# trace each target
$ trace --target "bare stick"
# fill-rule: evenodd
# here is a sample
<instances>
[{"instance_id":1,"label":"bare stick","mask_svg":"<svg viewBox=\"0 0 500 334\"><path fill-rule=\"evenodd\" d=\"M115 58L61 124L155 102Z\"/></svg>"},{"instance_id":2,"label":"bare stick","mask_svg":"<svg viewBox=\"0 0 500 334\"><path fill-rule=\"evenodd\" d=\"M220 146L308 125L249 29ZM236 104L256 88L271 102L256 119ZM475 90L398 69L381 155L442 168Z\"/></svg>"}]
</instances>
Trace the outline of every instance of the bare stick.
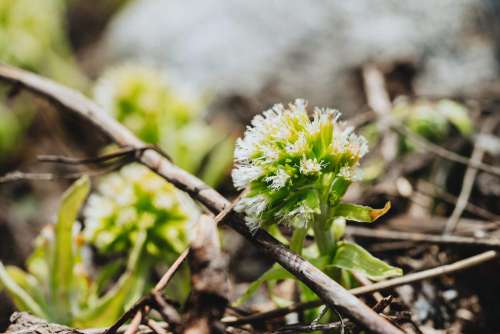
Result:
<instances>
[{"instance_id":1,"label":"bare stick","mask_svg":"<svg viewBox=\"0 0 500 334\"><path fill-rule=\"evenodd\" d=\"M228 302L227 298L228 294L227 265L222 256L219 239L217 232L217 225L213 216L206 215L202 215L196 224L193 229L193 236L190 243L191 247L190 255L188 259L191 275L191 294L189 299L186 304L188 311L183 322L184 326L182 333L187 334L206 334L220 332L220 319L224 313Z\"/></svg>"},{"instance_id":2,"label":"bare stick","mask_svg":"<svg viewBox=\"0 0 500 334\"><path fill-rule=\"evenodd\" d=\"M10 182L22 180L26 180L47 181L51 181L57 178L58 177L54 174L50 173L33 173L27 172L15 171L6 174L0 177L0 184Z\"/></svg>"},{"instance_id":3,"label":"bare stick","mask_svg":"<svg viewBox=\"0 0 500 334\"><path fill-rule=\"evenodd\" d=\"M500 248L500 239L487 238L483 239L450 235L438 235L422 233L393 231L389 230L349 226L346 230L346 234L356 237L374 239L397 240L401 240L415 242L419 242L450 245L457 245L464 246L464 245L480 247Z\"/></svg>"},{"instance_id":4,"label":"bare stick","mask_svg":"<svg viewBox=\"0 0 500 334\"><path fill-rule=\"evenodd\" d=\"M176 272L184 260L185 260L189 253L189 248L185 250L184 250L169 268L157 283L153 289L153 292L160 292L165 289L165 288L168 284L173 276Z\"/></svg>"},{"instance_id":5,"label":"bare stick","mask_svg":"<svg viewBox=\"0 0 500 334\"><path fill-rule=\"evenodd\" d=\"M375 333L403 333L384 319L320 270L307 261L292 252L285 246L266 232L261 230L253 235L246 225L242 216L231 211L227 214L225 222L261 249L310 288L331 307L335 307L363 327ZM97 105L76 91L29 72L5 65L0 65L0 80L22 87L81 117L94 125L115 142L121 146L141 148L145 144ZM157 152L152 150L146 150L139 156L139 161L180 189L185 191L215 213L219 213L229 206L230 202L212 188L208 186L199 179L173 164Z\"/></svg>"},{"instance_id":6,"label":"bare stick","mask_svg":"<svg viewBox=\"0 0 500 334\"><path fill-rule=\"evenodd\" d=\"M129 148L125 147L111 153L89 158L78 158L68 157L56 155L38 155L37 160L41 162L56 163L73 165L90 164L95 164L100 163L111 160L120 158L120 159L128 157L138 149L134 148Z\"/></svg>"},{"instance_id":7,"label":"bare stick","mask_svg":"<svg viewBox=\"0 0 500 334\"><path fill-rule=\"evenodd\" d=\"M396 158L398 149L398 136L394 132L386 131L390 128L391 120L392 104L385 85L385 79L382 73L375 65L370 64L363 67L363 72L362 70L364 86L369 106L374 110L377 115L378 119L377 125L379 130L383 135L381 145L380 147L382 155L386 163L390 163Z\"/></svg>"},{"instance_id":8,"label":"bare stick","mask_svg":"<svg viewBox=\"0 0 500 334\"><path fill-rule=\"evenodd\" d=\"M142 311L138 311L133 318L129 326L125 331L124 334L135 334L137 331L143 319L143 313Z\"/></svg>"},{"instance_id":9,"label":"bare stick","mask_svg":"<svg viewBox=\"0 0 500 334\"><path fill-rule=\"evenodd\" d=\"M279 329L272 334L302 333L306 333L316 331L327 331L335 329L343 329L347 328L351 329L354 327L352 322L343 320L344 321L340 321L324 324L316 323L312 323L308 325L297 324L293 325L289 325ZM391 296L387 296L389 297L383 298L374 305L373 310L378 313L382 313L386 307L390 305L392 301L393 297Z\"/></svg>"},{"instance_id":10,"label":"bare stick","mask_svg":"<svg viewBox=\"0 0 500 334\"><path fill-rule=\"evenodd\" d=\"M421 136L413 132L401 124L396 124L394 121L391 126L392 129L403 135L419 146L421 151L428 152L432 153L439 157L462 164L469 166L475 169L481 170L488 173L493 175L500 176L500 167L493 166L480 162L472 161L469 159L460 155L450 151L440 146L433 143Z\"/></svg>"},{"instance_id":11,"label":"bare stick","mask_svg":"<svg viewBox=\"0 0 500 334\"><path fill-rule=\"evenodd\" d=\"M443 233L448 234L454 233L458 225L460 218L468 203L477 174L478 170L468 165L464 176L461 190L455 207L445 226ZM482 161L485 151L478 140L476 140L470 160L472 162L479 163ZM480 132L486 134L490 133L495 127L497 122L491 119L486 119Z\"/></svg>"},{"instance_id":12,"label":"bare stick","mask_svg":"<svg viewBox=\"0 0 500 334\"><path fill-rule=\"evenodd\" d=\"M104 334L115 334L121 326L125 324L130 318L134 317L134 319L139 316L136 314L141 314L138 322L137 327L139 325L142 319L142 315L140 311L142 309L150 303L150 296L146 296L140 300L130 309L119 318L118 321L106 330L105 329ZM129 328L127 328L127 334L130 334Z\"/></svg>"},{"instance_id":13,"label":"bare stick","mask_svg":"<svg viewBox=\"0 0 500 334\"><path fill-rule=\"evenodd\" d=\"M121 167L124 165L120 163L116 163L99 170L83 172L77 172L64 174L42 173L36 173L16 171L8 173L0 177L0 184L11 182L26 180L39 181L53 181L59 179L75 179L79 178L84 175L92 176L96 176L108 173Z\"/></svg>"},{"instance_id":14,"label":"bare stick","mask_svg":"<svg viewBox=\"0 0 500 334\"><path fill-rule=\"evenodd\" d=\"M168 333L160 324L155 321L151 319L149 319L146 321L146 325L150 328L157 334L168 334Z\"/></svg>"},{"instance_id":15,"label":"bare stick","mask_svg":"<svg viewBox=\"0 0 500 334\"><path fill-rule=\"evenodd\" d=\"M492 260L498 258L498 253L495 251L488 251L451 264L445 265L415 273L409 274L402 277L392 279L366 286L363 286L349 290L352 293L356 295L362 295L379 291L385 290L399 286L451 273L460 271ZM297 312L323 305L321 300L303 303L299 303L285 307L240 318L236 320L225 321L224 323L229 326L233 326L271 319L283 316L290 313Z\"/></svg>"},{"instance_id":16,"label":"bare stick","mask_svg":"<svg viewBox=\"0 0 500 334\"><path fill-rule=\"evenodd\" d=\"M497 258L498 254L496 251L490 250L454 263L441 266L431 269L403 276L403 277L396 278L376 283L369 286L362 286L349 290L356 295L361 295L377 291L385 290L397 286L403 285L446 274L463 270L467 268L472 267Z\"/></svg>"},{"instance_id":17,"label":"bare stick","mask_svg":"<svg viewBox=\"0 0 500 334\"><path fill-rule=\"evenodd\" d=\"M436 196L436 195L445 201L453 205L457 205L458 198L452 194L451 194L432 183L426 181L422 181L426 187L432 188L432 191L428 191L424 189L418 190L423 194L429 196ZM471 202L467 202L465 209L469 212L483 218L487 220L498 221L500 222L500 216L493 213Z\"/></svg>"}]
</instances>

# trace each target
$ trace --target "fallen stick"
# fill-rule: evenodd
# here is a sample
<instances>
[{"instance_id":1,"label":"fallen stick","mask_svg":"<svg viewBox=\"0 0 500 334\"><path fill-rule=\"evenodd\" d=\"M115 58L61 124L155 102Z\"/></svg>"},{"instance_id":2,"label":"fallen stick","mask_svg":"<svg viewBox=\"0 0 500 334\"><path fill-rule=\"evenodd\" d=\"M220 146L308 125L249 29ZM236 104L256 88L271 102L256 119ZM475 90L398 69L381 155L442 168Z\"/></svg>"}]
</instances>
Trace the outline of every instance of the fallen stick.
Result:
<instances>
[{"instance_id":1,"label":"fallen stick","mask_svg":"<svg viewBox=\"0 0 500 334\"><path fill-rule=\"evenodd\" d=\"M312 264L295 254L268 233L262 230L252 234L246 225L242 216L230 210L225 217L224 222L244 236L314 291L329 307L336 308L361 326L374 333L385 334L395 333L402 334L400 330L383 318ZM25 89L53 103L61 108L77 115L93 124L116 143L122 147L141 148L146 145L130 131L114 119L103 109L80 93L37 75L12 67L0 64L0 79L17 87ZM223 196L197 178L178 167L154 150L145 150L138 157L138 161L199 201L216 214L223 211L231 204Z\"/></svg>"},{"instance_id":2,"label":"fallen stick","mask_svg":"<svg viewBox=\"0 0 500 334\"><path fill-rule=\"evenodd\" d=\"M408 232L404 232L388 230L349 226L346 230L346 234L355 237L374 239L397 240L438 244L455 245L463 245L494 248L500 248L500 239L486 238L482 239L452 235L437 235L422 233Z\"/></svg>"},{"instance_id":3,"label":"fallen stick","mask_svg":"<svg viewBox=\"0 0 500 334\"><path fill-rule=\"evenodd\" d=\"M455 207L446 224L443 234L453 234L458 226L460 218L468 203L478 172L479 171L471 166L468 166L464 175L461 190ZM470 160L477 163L481 162L485 153L485 149L481 146L480 142L476 140ZM489 134L496 126L498 119L486 119L480 131L480 134Z\"/></svg>"},{"instance_id":4,"label":"fallen stick","mask_svg":"<svg viewBox=\"0 0 500 334\"><path fill-rule=\"evenodd\" d=\"M459 271L472 267L497 258L499 254L495 251L488 251L454 263L441 266L427 270L410 274L397 278L391 279L365 286L358 287L348 291L355 295L362 295L379 291L385 290L399 286ZM321 300L317 300L303 303L299 303L285 307L244 317L234 320L223 321L223 323L229 326L236 326L249 323L253 323L283 316L290 313L297 312L320 306L324 304Z\"/></svg>"}]
</instances>

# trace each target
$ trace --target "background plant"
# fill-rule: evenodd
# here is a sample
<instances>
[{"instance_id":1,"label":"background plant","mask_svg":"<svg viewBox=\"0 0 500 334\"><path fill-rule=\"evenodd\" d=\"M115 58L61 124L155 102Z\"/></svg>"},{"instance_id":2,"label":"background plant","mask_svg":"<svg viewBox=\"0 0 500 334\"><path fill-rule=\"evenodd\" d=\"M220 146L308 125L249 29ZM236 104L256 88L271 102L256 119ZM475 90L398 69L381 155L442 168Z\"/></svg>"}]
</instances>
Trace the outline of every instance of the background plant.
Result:
<instances>
[{"instance_id":1,"label":"background plant","mask_svg":"<svg viewBox=\"0 0 500 334\"><path fill-rule=\"evenodd\" d=\"M436 144L441 144L449 138L454 136L454 131L464 138L470 138L474 132L473 122L470 116L469 110L462 104L448 99L444 99L433 101L426 99L421 99L414 101L404 97L396 99L390 116L394 122L405 127L410 131ZM366 164L364 179L368 181L378 178L383 172L385 168L385 164L383 160L376 157L368 160ZM370 148L375 148L380 141L383 135L379 130L377 124L372 123L363 127L360 131L368 140ZM399 134L397 151L400 158L416 150L415 144L411 139Z\"/></svg>"},{"instance_id":2,"label":"background plant","mask_svg":"<svg viewBox=\"0 0 500 334\"><path fill-rule=\"evenodd\" d=\"M48 76L75 88L85 89L87 85L87 80L77 67L72 55L65 31L65 22L66 0L2 0L0 4L0 61L7 63ZM12 153L16 144L30 124L34 110L32 105L17 100L8 107L4 104L0 109L0 160ZM7 94L0 88L0 95L3 99Z\"/></svg>"},{"instance_id":3,"label":"background plant","mask_svg":"<svg viewBox=\"0 0 500 334\"><path fill-rule=\"evenodd\" d=\"M211 185L215 185L220 182L231 162L231 154L233 147L232 140L225 135L223 131L207 124L202 118L201 113L203 106L201 102L181 98L168 84L164 76L160 71L144 66L127 64L112 68L105 72L97 82L94 91L95 100L100 104L118 120L135 133L143 140L148 143L157 145L167 152L178 165L190 172L200 175L204 181Z\"/></svg>"},{"instance_id":4,"label":"background plant","mask_svg":"<svg viewBox=\"0 0 500 334\"><path fill-rule=\"evenodd\" d=\"M88 177L83 177L74 183L63 195L55 224L47 226L36 240L34 250L26 263L27 272L15 266L4 266L0 262L0 282L19 310L28 312L51 321L78 327L98 327L110 325L142 294L146 283L144 269L140 255L145 241L138 242L131 248L126 267L115 284L111 279L112 265L102 269L96 277L88 267L89 257L89 249L85 246L76 217L90 189Z\"/></svg>"},{"instance_id":5,"label":"background plant","mask_svg":"<svg viewBox=\"0 0 500 334\"><path fill-rule=\"evenodd\" d=\"M130 250L139 247L140 267L146 281L148 281L154 268L159 265L169 265L188 247L189 231L193 223L198 219L200 212L194 202L185 194L142 165L136 164L131 164L124 167L119 171L108 175L101 179L96 191L90 195L88 202L84 210L85 224L84 236L89 243L97 248L99 255L113 258L118 270L120 266L120 259L127 258ZM187 268L183 268L169 286L168 294L172 298L182 301L187 295L189 291L189 278Z\"/></svg>"}]
</instances>

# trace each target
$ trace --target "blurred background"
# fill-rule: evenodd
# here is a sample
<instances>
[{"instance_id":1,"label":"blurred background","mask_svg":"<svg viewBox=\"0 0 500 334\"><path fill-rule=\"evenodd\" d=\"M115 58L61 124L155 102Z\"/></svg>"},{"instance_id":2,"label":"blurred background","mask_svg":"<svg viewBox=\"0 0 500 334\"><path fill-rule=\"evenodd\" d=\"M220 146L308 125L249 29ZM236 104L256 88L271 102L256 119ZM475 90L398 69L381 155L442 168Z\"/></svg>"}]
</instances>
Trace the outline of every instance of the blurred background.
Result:
<instances>
[{"instance_id":1,"label":"blurred background","mask_svg":"<svg viewBox=\"0 0 500 334\"><path fill-rule=\"evenodd\" d=\"M344 119L351 119L370 142L371 153L362 164L365 170L363 182L349 191L349 198L379 206L391 199L394 208L379 225L396 230L440 233L455 211L467 169L465 165L438 157L424 144L430 142L468 158L479 145L484 163L499 167L500 151L498 102L500 97L500 2L492 0L425 0L416 2L355 0L347 1L305 1L127 0L0 0L0 61L38 73L78 90L95 100L146 142L160 146L180 165L231 197L236 195L229 176L234 142L255 115L275 104L305 98L311 106L331 107L341 111ZM0 86L0 176L16 170L65 175L74 171L65 165L38 163L37 155L95 156L109 148L109 141L90 125L22 92L13 97L6 84ZM494 291L499 291L498 263L452 277L400 288L401 303L412 312L413 319L425 333L466 332L497 333L500 329L500 303ZM72 182L60 177L53 182L28 180L0 183L0 261L22 267L33 249L33 240L55 216L62 193ZM477 237L496 235L500 221L500 177L480 170L474 175L465 210L455 214L460 224L455 233ZM474 253L474 250L361 240L372 252L409 272L442 264ZM247 284L271 265L259 258L258 250L246 246L242 238L228 230L223 237L237 296ZM425 143L417 143L398 131L393 153L384 153L390 143L383 128L375 125L379 113L367 98L366 79L372 68L383 76L390 101L388 113ZM4 327L14 307L3 294L0 299L0 328ZM94 182L98 182L103 169L83 167L77 171L90 173ZM230 261L247 261L243 268ZM256 297L254 305L269 303Z\"/></svg>"}]
</instances>

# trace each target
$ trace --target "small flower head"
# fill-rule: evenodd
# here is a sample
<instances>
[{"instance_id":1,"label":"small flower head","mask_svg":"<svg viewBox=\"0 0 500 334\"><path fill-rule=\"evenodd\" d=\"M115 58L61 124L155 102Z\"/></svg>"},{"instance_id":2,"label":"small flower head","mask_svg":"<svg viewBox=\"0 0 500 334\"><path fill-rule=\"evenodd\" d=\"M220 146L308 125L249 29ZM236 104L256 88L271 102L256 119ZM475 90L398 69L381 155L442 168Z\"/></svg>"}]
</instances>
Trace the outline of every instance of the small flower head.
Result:
<instances>
[{"instance_id":1,"label":"small flower head","mask_svg":"<svg viewBox=\"0 0 500 334\"><path fill-rule=\"evenodd\" d=\"M132 164L124 167L118 172L106 176L99 185L97 192L91 195L84 210L85 221L86 225L84 232L87 239L101 251L105 253L123 252L131 250L140 230L147 230L146 252L154 256L161 256L170 253L180 253L187 245L187 231L191 223L198 217L199 211L191 200L172 185L143 166L136 164Z\"/></svg>"},{"instance_id":2,"label":"small flower head","mask_svg":"<svg viewBox=\"0 0 500 334\"><path fill-rule=\"evenodd\" d=\"M365 139L353 133L353 129L346 127L338 121L340 114L336 110L315 108L311 119L307 112L305 100L297 100L286 108L279 104L255 117L242 138L237 141L235 152L235 167L232 174L234 184L237 189L250 188L247 194L239 203L235 209L245 212L248 220L254 225L276 221L286 222L296 226L305 226L310 222L315 214L321 213L321 202L338 201L347 188L340 190L341 194L335 193L340 180L346 185L356 177L360 158L367 153L367 145Z\"/></svg>"}]
</instances>

